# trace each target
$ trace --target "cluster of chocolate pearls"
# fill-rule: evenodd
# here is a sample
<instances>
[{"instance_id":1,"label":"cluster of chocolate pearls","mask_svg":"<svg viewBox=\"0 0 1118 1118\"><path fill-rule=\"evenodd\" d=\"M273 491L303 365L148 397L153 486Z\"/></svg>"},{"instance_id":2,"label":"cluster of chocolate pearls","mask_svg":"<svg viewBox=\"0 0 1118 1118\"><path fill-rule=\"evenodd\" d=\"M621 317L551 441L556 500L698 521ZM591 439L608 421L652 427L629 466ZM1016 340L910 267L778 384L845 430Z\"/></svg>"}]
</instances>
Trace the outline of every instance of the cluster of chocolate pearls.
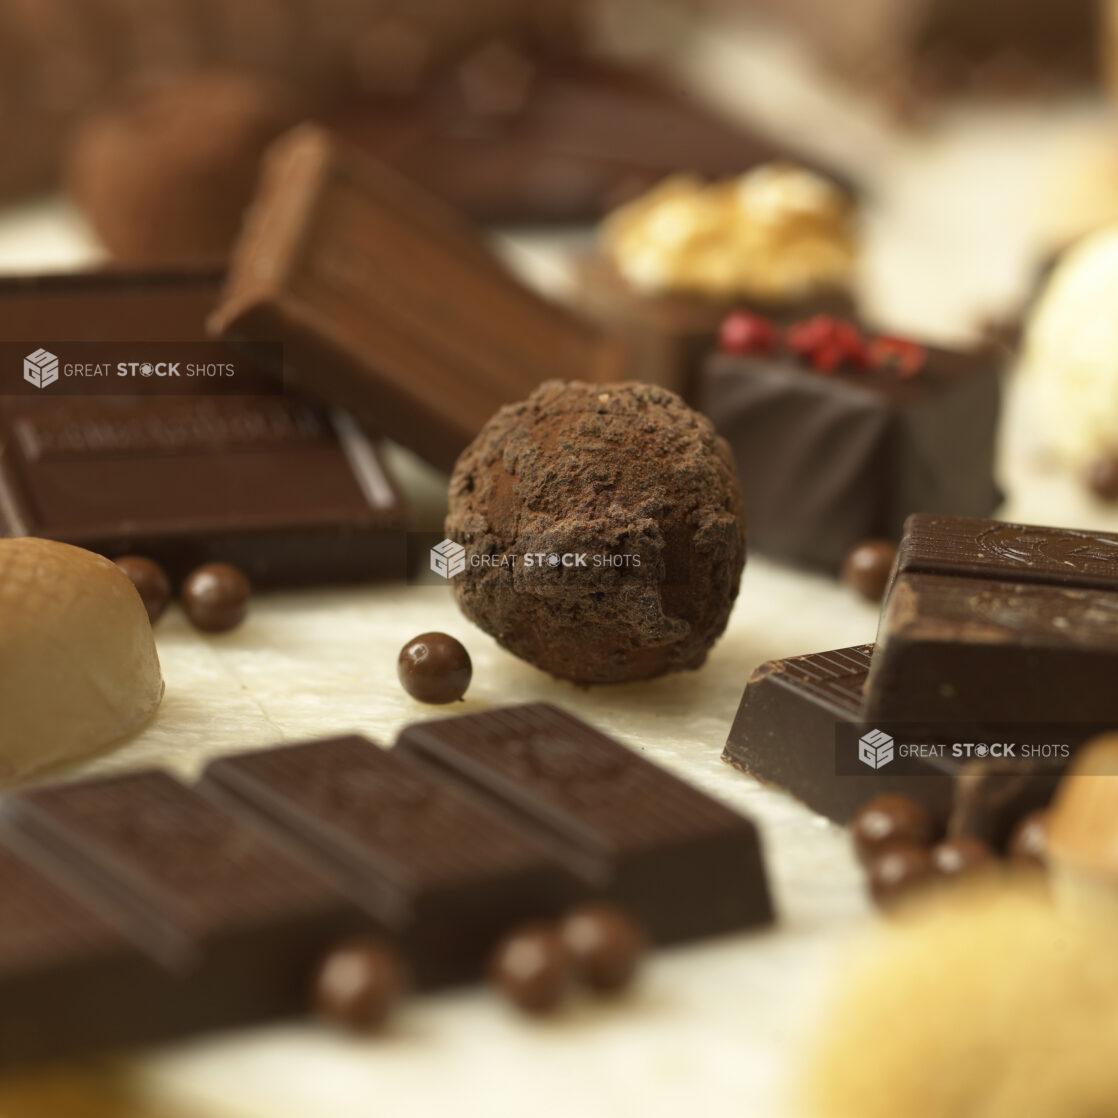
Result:
<instances>
[{"instance_id":1,"label":"cluster of chocolate pearls","mask_svg":"<svg viewBox=\"0 0 1118 1118\"><path fill-rule=\"evenodd\" d=\"M556 923L538 922L517 927L497 946L490 964L490 978L509 1003L528 1015L542 1015L555 1011L577 981L598 994L619 993L633 981L646 949L646 940L640 929L620 908L597 902L574 909ZM323 960L314 979L313 1000L318 1016L350 1032L367 1033L381 1029L410 989L407 968L395 950L377 939L364 937L342 943Z\"/></svg>"},{"instance_id":2,"label":"cluster of chocolate pearls","mask_svg":"<svg viewBox=\"0 0 1118 1118\"><path fill-rule=\"evenodd\" d=\"M228 563L210 563L199 567L188 575L181 587L180 602L187 617L196 628L206 633L223 633L234 629L244 621L253 591L250 581L242 571ZM118 558L115 563L129 578L137 589L153 626L163 615L173 596L172 585L165 569L158 563L147 557L131 555Z\"/></svg>"},{"instance_id":3,"label":"cluster of chocolate pearls","mask_svg":"<svg viewBox=\"0 0 1118 1118\"><path fill-rule=\"evenodd\" d=\"M879 906L886 908L928 885L960 878L976 871L994 869L998 864L999 854L992 846L966 833L944 838L941 829L927 809L912 799L901 795L882 795L871 800L858 811L850 825L856 853L866 870L871 895ZM1025 816L1016 825L1005 848L1005 858L1017 866L1044 867L1046 846L1046 813L1038 811Z\"/></svg>"}]
</instances>

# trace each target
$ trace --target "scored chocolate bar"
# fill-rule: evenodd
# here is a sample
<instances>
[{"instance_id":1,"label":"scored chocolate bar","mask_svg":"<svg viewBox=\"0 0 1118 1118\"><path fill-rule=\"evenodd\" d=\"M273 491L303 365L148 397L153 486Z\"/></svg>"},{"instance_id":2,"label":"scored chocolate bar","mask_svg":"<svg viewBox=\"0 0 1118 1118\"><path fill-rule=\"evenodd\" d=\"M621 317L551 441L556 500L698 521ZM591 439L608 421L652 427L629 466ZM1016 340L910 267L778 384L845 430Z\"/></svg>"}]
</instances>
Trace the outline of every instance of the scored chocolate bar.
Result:
<instances>
[{"instance_id":1,"label":"scored chocolate bar","mask_svg":"<svg viewBox=\"0 0 1118 1118\"><path fill-rule=\"evenodd\" d=\"M858 726L853 735L866 728L865 687L875 655L873 645L860 646L773 661L760 666L750 677L722 755L728 764L791 795L831 820L845 825L868 800L883 794L901 794L925 806L949 831L978 837L998 848L1005 843L1015 823L1028 812L1047 805L1053 794L1064 762L1043 760L1007 762L918 754L897 765L891 759L877 768L859 765L846 772L839 760L838 725Z\"/></svg>"},{"instance_id":2,"label":"scored chocolate bar","mask_svg":"<svg viewBox=\"0 0 1118 1118\"><path fill-rule=\"evenodd\" d=\"M773 916L757 831L751 822L659 768L582 721L550 705L540 703L416 724L402 731L395 750L474 791L563 852L564 861L591 887L625 906L658 942L671 942L770 922Z\"/></svg>"},{"instance_id":3,"label":"scored chocolate bar","mask_svg":"<svg viewBox=\"0 0 1118 1118\"><path fill-rule=\"evenodd\" d=\"M321 130L307 125L280 141L269 156L261 187L236 250L224 296L210 323L214 333L230 340L283 343L285 377L322 400L350 411L369 428L389 435L440 468L448 468L500 406L522 400L545 379L615 380L622 360L616 346L566 311L543 300L512 277L469 224L379 163L340 145Z\"/></svg>"},{"instance_id":4,"label":"scored chocolate bar","mask_svg":"<svg viewBox=\"0 0 1118 1118\"><path fill-rule=\"evenodd\" d=\"M969 516L988 515L1002 499L993 474L995 439L1000 406L1000 362L992 355L913 346L908 352L923 364L914 374L893 363L876 368L816 369L810 361L790 352L737 355L719 352L709 359L699 387L699 403L732 448L742 482L752 545L773 558L837 571L850 549L867 538L899 539L907 515L922 511Z\"/></svg>"},{"instance_id":5,"label":"scored chocolate bar","mask_svg":"<svg viewBox=\"0 0 1118 1118\"><path fill-rule=\"evenodd\" d=\"M42 394L11 395L0 400L0 535L43 535L115 557L136 552L155 558L177 579L206 561L226 561L243 568L260 587L359 581L405 574L407 511L377 449L344 415L328 415L291 393L268 395L116 395L99 379L83 394L52 395L64 386L51 384ZM236 355L205 338L204 320L220 289L220 274L204 271L179 273L107 273L0 280L0 341L33 343L74 362L100 361L118 345L144 343L156 359L161 346L198 345L216 360ZM270 378L249 366L250 385L272 387Z\"/></svg>"},{"instance_id":6,"label":"scored chocolate bar","mask_svg":"<svg viewBox=\"0 0 1118 1118\"><path fill-rule=\"evenodd\" d=\"M370 928L371 922L326 879L269 838L166 775L152 772L20 793L3 801L2 818L8 842L54 885L128 939L166 975L158 1002L135 988L128 971L138 971L146 982L147 969L129 961L118 970L121 989L105 1002L92 1005L93 993L81 986L54 1008L55 1020L74 1020L73 1049L97 1050L122 1042L136 1043L304 1013L314 966L339 939ZM83 961L86 949L79 940L76 952L59 950L60 969ZM41 1036L36 1058L57 1056L49 1036ZM100 1013L121 1018L104 1037L98 1031ZM44 998L58 974L51 969L40 976ZM144 1016L125 1015L134 1000L145 1009ZM93 992L109 978L97 968ZM84 1021L93 1031L87 1034L77 1026Z\"/></svg>"},{"instance_id":7,"label":"scored chocolate bar","mask_svg":"<svg viewBox=\"0 0 1118 1118\"><path fill-rule=\"evenodd\" d=\"M1118 667L1118 535L919 514L908 521L891 588L882 613L876 653L867 684L867 718L881 720L948 723L965 721L1113 724L1118 712L1113 683Z\"/></svg>"},{"instance_id":8,"label":"scored chocolate bar","mask_svg":"<svg viewBox=\"0 0 1118 1118\"><path fill-rule=\"evenodd\" d=\"M335 874L348 895L364 907L401 948L419 985L428 987L478 978L500 938L519 922L557 915L587 893L563 868L553 852L473 798L364 739L351 737L219 759L208 767L201 788L272 830Z\"/></svg>"}]
</instances>

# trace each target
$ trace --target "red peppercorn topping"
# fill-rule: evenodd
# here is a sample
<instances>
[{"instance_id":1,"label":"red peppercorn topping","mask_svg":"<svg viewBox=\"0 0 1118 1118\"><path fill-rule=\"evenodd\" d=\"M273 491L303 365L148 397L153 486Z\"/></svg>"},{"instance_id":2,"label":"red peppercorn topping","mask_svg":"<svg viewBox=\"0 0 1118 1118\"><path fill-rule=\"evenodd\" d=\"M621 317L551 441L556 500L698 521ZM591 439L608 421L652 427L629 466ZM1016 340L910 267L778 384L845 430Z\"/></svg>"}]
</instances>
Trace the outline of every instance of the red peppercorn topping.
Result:
<instances>
[{"instance_id":1,"label":"red peppercorn topping","mask_svg":"<svg viewBox=\"0 0 1118 1118\"><path fill-rule=\"evenodd\" d=\"M872 364L878 368L894 368L901 378L908 378L918 375L927 364L928 356L927 351L923 346L906 339L889 336L879 336L872 341L869 351Z\"/></svg>"},{"instance_id":2,"label":"red peppercorn topping","mask_svg":"<svg viewBox=\"0 0 1118 1118\"><path fill-rule=\"evenodd\" d=\"M827 315L819 315L788 328L786 336L787 345L792 351L811 363L816 370L827 373L832 372L843 366L866 368L869 364L869 356L865 340L859 330L852 324Z\"/></svg>"},{"instance_id":3,"label":"red peppercorn topping","mask_svg":"<svg viewBox=\"0 0 1118 1118\"><path fill-rule=\"evenodd\" d=\"M776 347L778 340L777 331L772 322L761 316L742 310L737 310L726 316L721 325L719 337L721 349L727 353L741 355L771 353Z\"/></svg>"}]
</instances>

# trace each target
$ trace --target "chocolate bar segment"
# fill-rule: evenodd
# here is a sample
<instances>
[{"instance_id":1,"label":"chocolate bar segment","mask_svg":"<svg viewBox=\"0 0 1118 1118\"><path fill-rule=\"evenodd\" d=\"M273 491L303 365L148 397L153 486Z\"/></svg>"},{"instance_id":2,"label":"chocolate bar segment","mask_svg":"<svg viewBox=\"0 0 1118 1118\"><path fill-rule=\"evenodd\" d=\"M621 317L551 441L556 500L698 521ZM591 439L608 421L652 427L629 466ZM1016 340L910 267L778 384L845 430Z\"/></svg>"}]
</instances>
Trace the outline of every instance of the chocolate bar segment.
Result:
<instances>
[{"instance_id":1,"label":"chocolate bar segment","mask_svg":"<svg viewBox=\"0 0 1118 1118\"><path fill-rule=\"evenodd\" d=\"M546 302L512 278L467 224L384 167L308 125L280 141L268 159L263 182L236 251L224 297L210 323L215 334L228 339L283 342L286 378L321 399L348 410L371 429L387 433L437 466L447 469L500 406L521 400L547 379L611 380L618 366L617 348L567 312Z\"/></svg>"},{"instance_id":2,"label":"chocolate bar segment","mask_svg":"<svg viewBox=\"0 0 1118 1118\"><path fill-rule=\"evenodd\" d=\"M270 839L165 774L152 772L22 793L3 801L3 825L20 852L64 891L77 898L180 981L154 1021L131 1023L150 1037L174 1035L301 1014L307 1011L309 983L317 961L342 937L370 929L372 923L325 878ZM113 1013L112 999L99 1008Z\"/></svg>"},{"instance_id":3,"label":"chocolate bar segment","mask_svg":"<svg viewBox=\"0 0 1118 1118\"><path fill-rule=\"evenodd\" d=\"M564 861L590 886L626 907L658 942L671 942L767 923L773 918L757 832L753 824L580 720L548 704L533 704L411 725L400 734L395 750L481 795L560 850Z\"/></svg>"},{"instance_id":4,"label":"chocolate bar segment","mask_svg":"<svg viewBox=\"0 0 1118 1118\"><path fill-rule=\"evenodd\" d=\"M0 931L0 1068L87 1055L91 1049L111 1048L161 1036L162 1007L174 991L175 981L113 926L55 885L11 849L0 848L0 895L4 896Z\"/></svg>"},{"instance_id":5,"label":"chocolate bar segment","mask_svg":"<svg viewBox=\"0 0 1118 1118\"><path fill-rule=\"evenodd\" d=\"M999 363L990 356L928 349L926 366L915 376L901 376L894 368L819 371L792 353L741 356L719 353L709 359L699 391L699 404L730 444L741 478L751 542L760 552L785 561L837 571L851 547L869 538L899 539L906 517L918 511L979 517L992 511L1002 499L993 474L996 429L1000 406Z\"/></svg>"},{"instance_id":6,"label":"chocolate bar segment","mask_svg":"<svg viewBox=\"0 0 1118 1118\"><path fill-rule=\"evenodd\" d=\"M131 552L152 556L178 579L205 561L227 561L242 567L261 588L400 577L406 570L406 508L375 447L344 415L329 415L290 393L261 396L211 394L123 396L103 392L100 380L81 395L14 395L0 401L0 535L43 535L115 557ZM117 343L147 343L158 356L158 346L185 343L208 347L214 360L238 356L204 337L204 318L219 292L220 276L212 271L173 273L99 273L0 280L0 341L12 342L29 339L75 361L95 360ZM251 386L272 385L269 375L248 369Z\"/></svg>"},{"instance_id":7,"label":"chocolate bar segment","mask_svg":"<svg viewBox=\"0 0 1118 1118\"><path fill-rule=\"evenodd\" d=\"M776 159L803 161L803 155L769 138L726 121L674 85L648 71L589 61L533 64L522 56L530 72L516 75L523 87L518 107L501 115L480 113L476 98L463 97L462 81L444 81L408 104L374 103L348 106L325 118L330 129L385 162L456 209L477 220L509 223L592 221L681 169L715 179Z\"/></svg>"},{"instance_id":8,"label":"chocolate bar segment","mask_svg":"<svg viewBox=\"0 0 1118 1118\"><path fill-rule=\"evenodd\" d=\"M1118 716L1113 684L1118 665L1118 592L997 580L903 573L896 579L883 612L874 665L867 684L867 715L870 719L935 723L967 722L1112 723Z\"/></svg>"},{"instance_id":9,"label":"chocolate bar segment","mask_svg":"<svg viewBox=\"0 0 1118 1118\"><path fill-rule=\"evenodd\" d=\"M1011 762L989 757L981 760L917 754L879 767L845 771L838 761L838 724L858 725L853 736L867 728L863 694L874 657L874 646L861 646L773 661L758 667L749 680L723 752L723 760L739 770L793 795L811 809L840 824L847 824L862 805L880 794L901 794L921 804L951 833L972 835L1000 849L1020 817L1049 803L1066 761L1016 758ZM910 723L914 741L937 740L934 734L927 738Z\"/></svg>"},{"instance_id":10,"label":"chocolate bar segment","mask_svg":"<svg viewBox=\"0 0 1118 1118\"><path fill-rule=\"evenodd\" d=\"M557 916L587 892L563 870L554 852L471 796L364 739L350 737L220 759L209 766L201 788L260 823L319 862L398 944L421 987L479 978L498 940L521 921Z\"/></svg>"}]
</instances>

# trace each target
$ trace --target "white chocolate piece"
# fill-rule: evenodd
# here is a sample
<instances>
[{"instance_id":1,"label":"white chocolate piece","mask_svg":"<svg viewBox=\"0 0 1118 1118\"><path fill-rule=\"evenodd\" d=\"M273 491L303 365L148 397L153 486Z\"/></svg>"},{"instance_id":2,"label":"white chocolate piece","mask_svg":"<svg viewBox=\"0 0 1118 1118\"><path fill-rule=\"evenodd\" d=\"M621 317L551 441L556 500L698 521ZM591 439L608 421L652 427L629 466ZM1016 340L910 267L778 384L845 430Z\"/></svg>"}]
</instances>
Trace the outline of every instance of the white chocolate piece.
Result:
<instances>
[{"instance_id":1,"label":"white chocolate piece","mask_svg":"<svg viewBox=\"0 0 1118 1118\"><path fill-rule=\"evenodd\" d=\"M1118 316L1113 312L1118 299L1118 227L1112 227L1086 238L1066 255L1053 274L1028 323L1021 369L1021 379L1032 421L1033 435L1039 447L1065 466L1082 469L1100 457L1118 455Z\"/></svg>"},{"instance_id":2,"label":"white chocolate piece","mask_svg":"<svg viewBox=\"0 0 1118 1118\"><path fill-rule=\"evenodd\" d=\"M131 580L112 562L83 549L45 539L0 539L0 780L10 780L49 766L79 759L143 727L159 706L164 687L151 628L143 603Z\"/></svg>"}]
</instances>

